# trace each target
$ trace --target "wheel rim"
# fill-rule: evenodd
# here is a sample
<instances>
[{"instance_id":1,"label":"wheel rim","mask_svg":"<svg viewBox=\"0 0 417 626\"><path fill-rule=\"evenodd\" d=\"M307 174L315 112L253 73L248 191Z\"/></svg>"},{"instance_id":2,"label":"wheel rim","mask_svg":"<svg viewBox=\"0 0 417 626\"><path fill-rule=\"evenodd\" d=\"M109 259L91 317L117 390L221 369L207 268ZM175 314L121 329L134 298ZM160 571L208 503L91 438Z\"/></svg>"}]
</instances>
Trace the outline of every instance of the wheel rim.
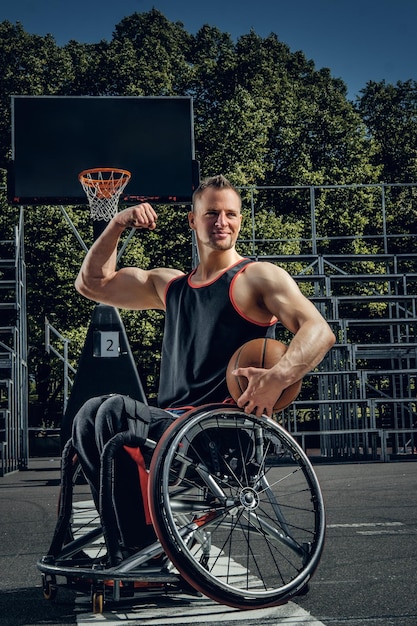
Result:
<instances>
[{"instance_id":1,"label":"wheel rim","mask_svg":"<svg viewBox=\"0 0 417 626\"><path fill-rule=\"evenodd\" d=\"M264 606L290 596L307 583L319 560L324 539L324 510L319 487L313 469L300 449L286 433L270 420L231 411L222 411L222 418L215 412L201 413L178 427L162 455L157 479L160 485L156 499L159 504L153 511L154 521L162 544L175 564L183 568L182 572L189 582L208 595L235 606L250 603ZM225 454L215 463L208 479L196 466L208 461L195 445L197 436L203 437L215 428L223 428L231 420L236 426L235 436L239 432L249 434L254 447L261 428L264 447L260 458L254 464L254 451L248 456L244 443L237 441L234 455L225 460ZM185 458L189 464L185 470L180 464ZM286 454L276 453L279 444ZM226 439L234 429L229 425ZM188 462L194 457L194 464Z\"/></svg>"}]
</instances>

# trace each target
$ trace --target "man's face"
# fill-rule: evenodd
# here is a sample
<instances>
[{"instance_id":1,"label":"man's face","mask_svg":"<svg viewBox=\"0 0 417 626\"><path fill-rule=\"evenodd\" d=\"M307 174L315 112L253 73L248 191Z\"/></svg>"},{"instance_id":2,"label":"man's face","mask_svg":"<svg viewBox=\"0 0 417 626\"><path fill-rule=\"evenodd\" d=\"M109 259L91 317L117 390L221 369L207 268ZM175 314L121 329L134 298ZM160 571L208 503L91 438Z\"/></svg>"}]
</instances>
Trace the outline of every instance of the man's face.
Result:
<instances>
[{"instance_id":1,"label":"man's face","mask_svg":"<svg viewBox=\"0 0 417 626\"><path fill-rule=\"evenodd\" d=\"M214 250L227 250L233 248L236 242L240 229L242 216L240 211L241 203L239 196L231 189L223 189L207 188L195 203L194 207L194 211L189 213L189 223L191 228L195 231L198 243Z\"/></svg>"}]
</instances>

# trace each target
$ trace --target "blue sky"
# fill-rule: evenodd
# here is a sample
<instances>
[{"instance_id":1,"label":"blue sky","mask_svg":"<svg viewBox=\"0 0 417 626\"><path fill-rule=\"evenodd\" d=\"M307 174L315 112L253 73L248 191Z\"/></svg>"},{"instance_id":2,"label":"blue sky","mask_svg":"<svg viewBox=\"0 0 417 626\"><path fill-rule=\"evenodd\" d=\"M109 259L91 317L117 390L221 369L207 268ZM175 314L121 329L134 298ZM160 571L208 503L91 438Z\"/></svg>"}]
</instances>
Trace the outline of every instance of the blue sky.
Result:
<instances>
[{"instance_id":1,"label":"blue sky","mask_svg":"<svg viewBox=\"0 0 417 626\"><path fill-rule=\"evenodd\" d=\"M146 12L154 7L162 12L170 21L181 21L188 32L194 33L204 24L210 24L231 35L235 39L253 29L263 38L272 32L294 52L300 49L317 68L328 67L333 77L343 79L348 87L348 95L352 100L369 80L393 83L410 79L417 80L417 0L211 0L203 2L196 0L49 0L1 0L0 21L20 22L28 33L41 35L52 34L59 45L64 45L71 39L84 43L98 42L102 39L110 40L115 26L125 17L135 12Z\"/></svg>"}]
</instances>

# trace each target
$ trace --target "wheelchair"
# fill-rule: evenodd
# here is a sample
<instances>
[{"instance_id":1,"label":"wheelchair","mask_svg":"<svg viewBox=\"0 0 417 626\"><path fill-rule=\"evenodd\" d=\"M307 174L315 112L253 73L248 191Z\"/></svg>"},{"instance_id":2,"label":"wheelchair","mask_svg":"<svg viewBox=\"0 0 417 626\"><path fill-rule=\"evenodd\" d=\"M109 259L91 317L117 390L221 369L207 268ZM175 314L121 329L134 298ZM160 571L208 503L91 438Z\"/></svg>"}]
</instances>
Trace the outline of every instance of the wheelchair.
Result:
<instances>
[{"instance_id":1,"label":"wheelchair","mask_svg":"<svg viewBox=\"0 0 417 626\"><path fill-rule=\"evenodd\" d=\"M37 563L41 573L44 598L54 600L60 586L67 586L90 595L92 611L101 614L106 603L133 598L140 593L168 594L187 593L201 594L219 603L244 610L269 607L286 603L293 597L304 593L319 563L325 539L325 514L321 490L311 463L302 449L286 430L273 419L248 414L233 405L215 404L193 409L174 420L158 442L147 439L134 442L128 433L119 433L105 446L101 461L102 491L100 497L100 516L88 494L89 489L82 477L73 446L69 441L63 452L61 491L57 523L49 551ZM137 445L151 461L146 471L149 513L158 541L126 557L120 554L113 500L113 462L118 450L125 445Z\"/></svg>"}]
</instances>

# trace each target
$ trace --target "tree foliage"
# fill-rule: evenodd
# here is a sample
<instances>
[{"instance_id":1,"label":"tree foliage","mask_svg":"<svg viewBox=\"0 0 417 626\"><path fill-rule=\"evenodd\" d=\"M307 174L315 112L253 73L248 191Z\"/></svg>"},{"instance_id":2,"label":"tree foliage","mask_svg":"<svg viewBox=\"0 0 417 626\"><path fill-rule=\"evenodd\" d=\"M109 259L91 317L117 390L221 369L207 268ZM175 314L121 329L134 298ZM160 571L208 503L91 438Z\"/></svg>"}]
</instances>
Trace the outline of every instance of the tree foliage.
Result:
<instances>
[{"instance_id":1,"label":"tree foliage","mask_svg":"<svg viewBox=\"0 0 417 626\"><path fill-rule=\"evenodd\" d=\"M374 151L371 162L381 168L381 181L388 183L402 183L415 182L417 175L417 82L411 80L404 82L398 81L396 85L386 84L384 80L379 83L370 81L362 91L362 96L357 107L366 125L369 137L373 141Z\"/></svg>"},{"instance_id":2,"label":"tree foliage","mask_svg":"<svg viewBox=\"0 0 417 626\"><path fill-rule=\"evenodd\" d=\"M356 103L349 102L344 81L332 77L329 68L318 69L302 52L292 52L274 33L263 39L252 30L235 41L215 27L205 25L195 34L188 33L181 22L170 22L156 8L146 13L133 13L116 25L111 40L84 45L73 40L61 48L50 35L43 37L26 33L20 23L0 22L0 167L6 168L11 155L10 95L85 95L156 96L185 95L193 97L196 153L203 176L222 172L243 189L245 213L241 250L245 254L252 254L250 204L256 198L256 238L258 250L278 254L302 254L302 240L309 235L310 216L304 188L324 186L316 196L316 214L321 238L327 239L328 251L373 252L373 243L367 238L380 229L377 194L369 188L370 184L415 182L417 171L417 84L413 81L391 85L369 82ZM71 336L74 357L79 354L93 305L76 294L72 285L84 253L57 207L26 208L26 251L30 342L39 347L43 339L43 319L45 314L58 330ZM173 266L189 270L194 255L187 225L186 208L160 207L159 230L133 237L122 260L122 264ZM163 319L156 313L122 312L135 356L142 361L149 387L154 389L157 376L157 358ZM411 232L416 219L414 190L399 188L388 193L388 229L399 223L405 232ZM1 196L0 240L10 236L10 225L16 222L16 210ZM68 212L88 245L91 241L91 228L86 212L68 207ZM267 186L265 193L249 192L247 188L259 185ZM360 191L351 194L345 185L364 185ZM291 185L292 189L273 191L271 187ZM343 244L343 236L350 236L349 243Z\"/></svg>"}]
</instances>

